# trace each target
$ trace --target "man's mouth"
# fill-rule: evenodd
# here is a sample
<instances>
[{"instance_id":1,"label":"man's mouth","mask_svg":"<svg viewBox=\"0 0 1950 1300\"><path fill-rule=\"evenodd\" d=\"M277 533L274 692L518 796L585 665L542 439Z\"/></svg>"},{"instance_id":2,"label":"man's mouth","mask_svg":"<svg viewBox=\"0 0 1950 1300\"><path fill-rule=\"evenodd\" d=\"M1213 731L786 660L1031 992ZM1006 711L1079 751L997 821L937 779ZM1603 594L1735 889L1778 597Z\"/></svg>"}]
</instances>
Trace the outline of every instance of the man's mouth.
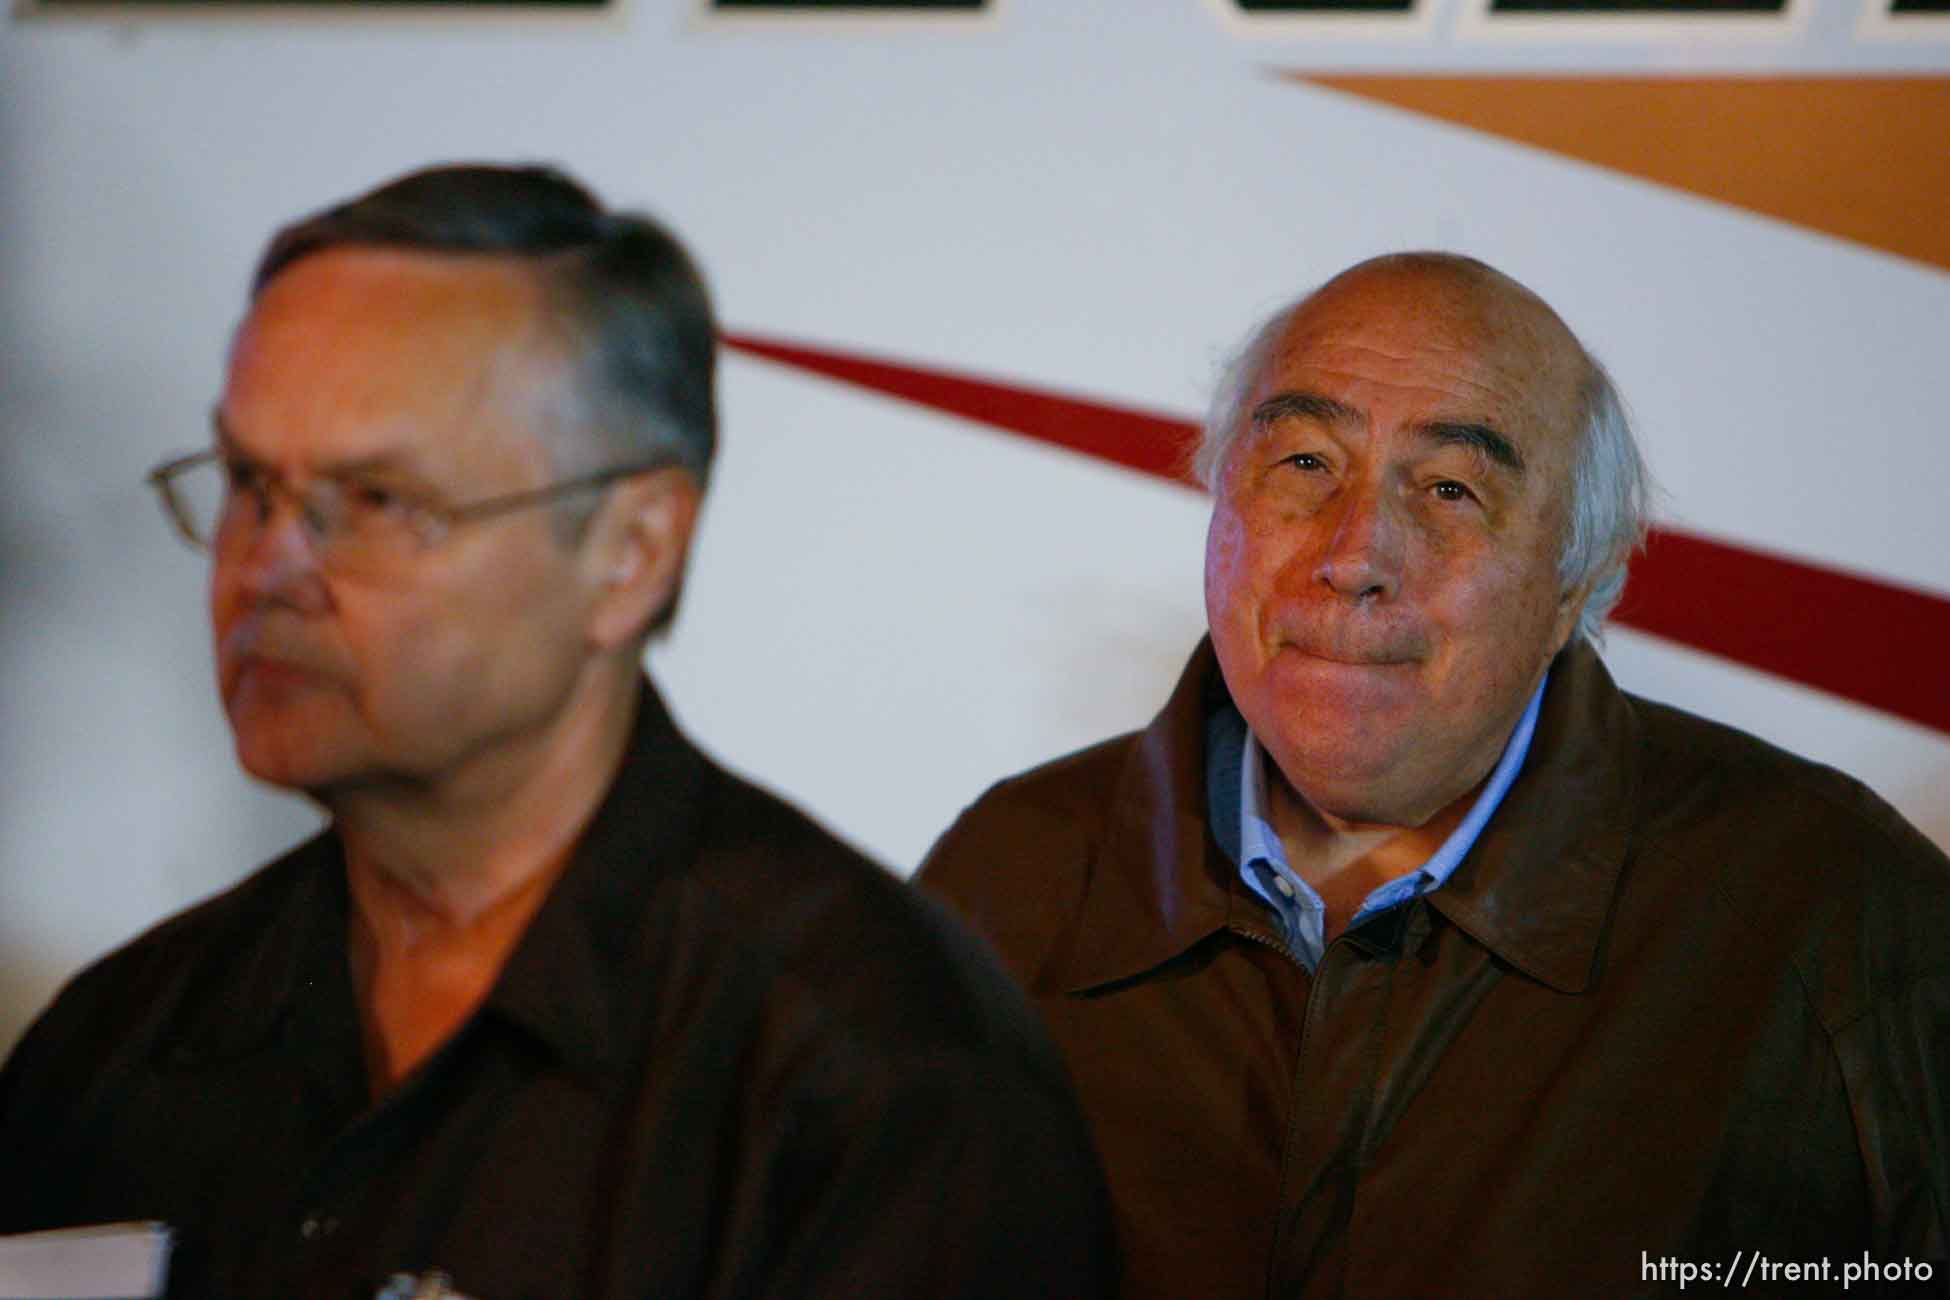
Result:
<instances>
[{"instance_id":1,"label":"man's mouth","mask_svg":"<svg viewBox=\"0 0 1950 1300\"><path fill-rule=\"evenodd\" d=\"M318 686L336 679L332 666L316 653L266 634L260 627L245 623L224 636L219 655L229 683L233 686L248 678L261 685L280 686Z\"/></svg>"},{"instance_id":2,"label":"man's mouth","mask_svg":"<svg viewBox=\"0 0 1950 1300\"><path fill-rule=\"evenodd\" d=\"M1422 657L1420 646L1397 640L1382 641L1360 638L1339 638L1309 635L1284 638L1279 648L1290 650L1304 657L1350 667L1375 668L1406 667L1418 662Z\"/></svg>"},{"instance_id":3,"label":"man's mouth","mask_svg":"<svg viewBox=\"0 0 1950 1300\"><path fill-rule=\"evenodd\" d=\"M323 673L302 663L267 655L250 654L237 661L234 667L234 675L240 679L246 676L265 684L278 685L310 685L320 683L326 679Z\"/></svg>"}]
</instances>

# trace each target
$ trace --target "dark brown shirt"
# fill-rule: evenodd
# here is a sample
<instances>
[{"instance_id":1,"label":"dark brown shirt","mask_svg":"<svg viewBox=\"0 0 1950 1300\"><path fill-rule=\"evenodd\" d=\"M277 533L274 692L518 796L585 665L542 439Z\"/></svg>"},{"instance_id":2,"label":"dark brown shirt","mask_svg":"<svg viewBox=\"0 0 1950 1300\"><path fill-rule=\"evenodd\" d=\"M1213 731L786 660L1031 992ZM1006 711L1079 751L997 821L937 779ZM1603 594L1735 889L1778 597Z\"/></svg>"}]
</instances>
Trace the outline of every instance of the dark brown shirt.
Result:
<instances>
[{"instance_id":1,"label":"dark brown shirt","mask_svg":"<svg viewBox=\"0 0 1950 1300\"><path fill-rule=\"evenodd\" d=\"M1933 1260L1935 1295L1950 1276L1950 861L1863 786L1736 732L1617 691L1594 652L1580 644L1555 663L1527 763L1480 839L1443 888L1338 937L1312 977L1284 950L1272 918L1213 839L1205 820L1204 722L1225 688L1204 646L1152 727L1007 781L983 797L942 838L920 876L994 942L1044 1013L1074 1075L1112 1182L1130 1300L1270 1296L1616 1296L1675 1289L1680 1274L1661 1266L1828 1260L1837 1290L1845 1263ZM1762 1270L1747 1294L1816 1294Z\"/></svg>"},{"instance_id":2,"label":"dark brown shirt","mask_svg":"<svg viewBox=\"0 0 1950 1300\"><path fill-rule=\"evenodd\" d=\"M340 849L329 832L78 976L21 1043L0 1078L0 1231L135 1219L163 1219L178 1231L171 1295L290 1300L372 1296L392 1273L445 1270L455 1289L478 1300L786 1296L1087 1296L1107 1290L1110 1226L1094 1155L1054 1052L993 960L937 908L779 802L708 764L680 737L647 687L631 749L612 791L479 1012L394 1093L371 1105L346 954L347 902Z\"/></svg>"}]
</instances>

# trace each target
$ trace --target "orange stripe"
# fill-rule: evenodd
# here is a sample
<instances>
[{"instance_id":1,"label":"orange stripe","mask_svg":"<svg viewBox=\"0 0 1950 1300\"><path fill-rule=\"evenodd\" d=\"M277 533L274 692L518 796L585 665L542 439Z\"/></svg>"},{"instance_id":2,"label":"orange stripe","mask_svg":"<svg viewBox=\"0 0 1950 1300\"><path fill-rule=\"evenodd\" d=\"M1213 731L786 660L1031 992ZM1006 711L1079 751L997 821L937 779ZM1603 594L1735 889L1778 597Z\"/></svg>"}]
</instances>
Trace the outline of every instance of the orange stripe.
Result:
<instances>
[{"instance_id":1,"label":"orange stripe","mask_svg":"<svg viewBox=\"0 0 1950 1300\"><path fill-rule=\"evenodd\" d=\"M1288 73L1289 77L1551 151L1950 270L1950 76L1715 77L1711 78L1500 76L1496 77L1323 75Z\"/></svg>"}]
</instances>

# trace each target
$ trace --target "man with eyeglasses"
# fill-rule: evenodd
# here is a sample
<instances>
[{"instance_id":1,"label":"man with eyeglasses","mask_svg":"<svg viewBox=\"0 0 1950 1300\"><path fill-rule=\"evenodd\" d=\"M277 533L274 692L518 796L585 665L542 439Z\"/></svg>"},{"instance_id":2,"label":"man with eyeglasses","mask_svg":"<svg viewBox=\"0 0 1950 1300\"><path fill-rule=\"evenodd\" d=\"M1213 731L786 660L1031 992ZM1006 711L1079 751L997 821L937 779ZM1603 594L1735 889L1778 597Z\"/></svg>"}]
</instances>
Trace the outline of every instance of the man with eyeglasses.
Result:
<instances>
[{"instance_id":1,"label":"man with eyeglasses","mask_svg":"<svg viewBox=\"0 0 1950 1300\"><path fill-rule=\"evenodd\" d=\"M206 448L151 474L175 525L214 559L210 596L220 691L243 767L262 780L309 794L332 815L329 829L224 894L166 923L79 976L26 1036L0 1077L0 1232L155 1219L173 1230L172 1296L1086 1296L1105 1287L1108 1223L1096 1161L1061 1069L1026 1007L978 946L926 902L782 803L712 766L679 735L639 665L647 636L670 620L714 446L714 324L702 280L677 242L649 220L609 212L552 170L452 167L416 173L285 229L261 261Z\"/></svg>"}]
</instances>

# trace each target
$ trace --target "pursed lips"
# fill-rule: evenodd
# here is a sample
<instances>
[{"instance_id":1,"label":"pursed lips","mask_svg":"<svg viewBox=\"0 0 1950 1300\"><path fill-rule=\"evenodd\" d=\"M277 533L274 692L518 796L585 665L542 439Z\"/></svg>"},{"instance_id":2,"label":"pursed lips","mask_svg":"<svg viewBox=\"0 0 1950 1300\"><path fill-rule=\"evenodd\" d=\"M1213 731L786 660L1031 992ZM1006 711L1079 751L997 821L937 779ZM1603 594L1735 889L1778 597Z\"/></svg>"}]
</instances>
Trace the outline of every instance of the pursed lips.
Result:
<instances>
[{"instance_id":1,"label":"pursed lips","mask_svg":"<svg viewBox=\"0 0 1950 1300\"><path fill-rule=\"evenodd\" d=\"M1411 666L1426 657L1419 638L1391 637L1382 640L1371 636L1342 636L1324 635L1316 629L1298 633L1289 632L1277 636L1274 645L1275 652L1291 651L1307 658L1349 667L1382 668Z\"/></svg>"}]
</instances>

